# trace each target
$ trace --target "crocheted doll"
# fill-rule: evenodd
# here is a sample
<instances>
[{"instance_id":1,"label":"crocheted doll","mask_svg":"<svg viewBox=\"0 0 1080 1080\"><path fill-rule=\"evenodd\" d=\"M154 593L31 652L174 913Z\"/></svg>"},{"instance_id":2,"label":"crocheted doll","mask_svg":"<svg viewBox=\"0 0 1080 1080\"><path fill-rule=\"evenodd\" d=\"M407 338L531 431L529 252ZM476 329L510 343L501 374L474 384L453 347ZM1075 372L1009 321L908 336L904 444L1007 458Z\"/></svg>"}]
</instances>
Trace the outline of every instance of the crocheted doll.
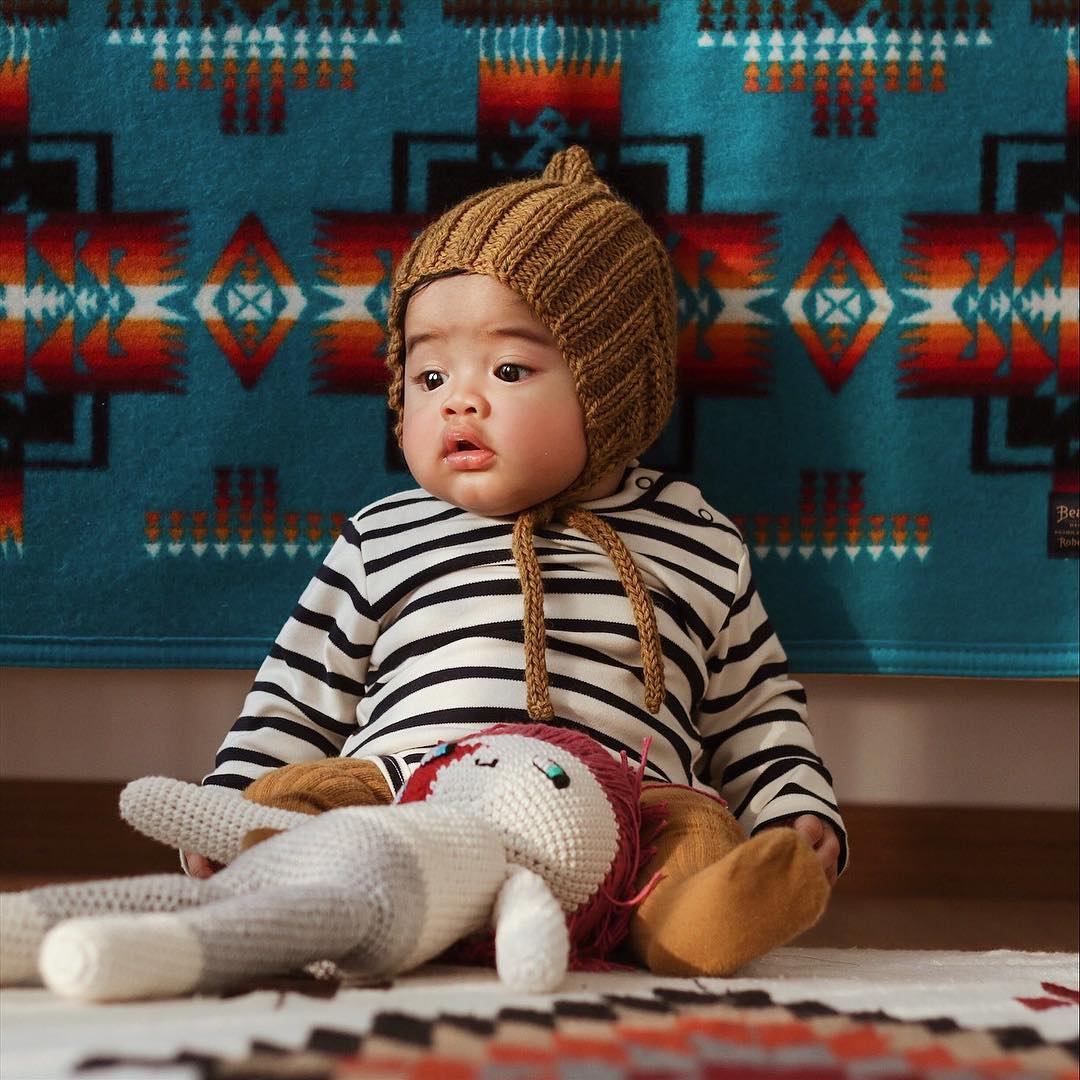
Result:
<instances>
[{"instance_id":1,"label":"crocheted doll","mask_svg":"<svg viewBox=\"0 0 1080 1080\"><path fill-rule=\"evenodd\" d=\"M430 960L462 940L484 933L502 981L515 990L541 992L556 988L569 965L594 966L625 933L639 859L641 773L614 759L588 736L542 725L498 726L432 750L393 805L336 809L315 816L257 805L230 790L153 777L130 783L121 796L121 814L144 833L173 845L190 845L229 865L207 881L160 875L41 888L5 897L1 912L0 978L9 983L39 976L58 994L89 1000L137 999L219 989L246 978L288 971L325 958L370 977L389 977ZM244 836L253 827L285 830L241 852Z\"/></svg>"}]
</instances>

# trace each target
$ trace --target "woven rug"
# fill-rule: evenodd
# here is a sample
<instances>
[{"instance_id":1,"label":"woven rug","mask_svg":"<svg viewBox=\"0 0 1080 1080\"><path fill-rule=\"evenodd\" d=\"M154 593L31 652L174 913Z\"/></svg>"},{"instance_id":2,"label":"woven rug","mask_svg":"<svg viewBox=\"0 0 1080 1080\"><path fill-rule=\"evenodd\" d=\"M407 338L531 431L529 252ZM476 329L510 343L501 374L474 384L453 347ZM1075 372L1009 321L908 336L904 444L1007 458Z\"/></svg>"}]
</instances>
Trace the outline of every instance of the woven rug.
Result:
<instances>
[{"instance_id":1,"label":"woven rug","mask_svg":"<svg viewBox=\"0 0 1080 1080\"><path fill-rule=\"evenodd\" d=\"M1080 77L1074 0L154 0L8 0L0 60L0 663L87 666L256 666L348 514L410 483L388 433L382 362L389 274L412 234L444 206L486 185L537 172L556 148L584 143L611 184L642 208L670 249L680 298L681 403L650 463L692 478L747 536L768 610L797 670L1063 677L1078 674L1077 556L1080 552L1080 360L1077 192L1080 173Z\"/></svg>"},{"instance_id":2,"label":"woven rug","mask_svg":"<svg viewBox=\"0 0 1080 1080\"><path fill-rule=\"evenodd\" d=\"M0 998L0 1075L7 1080L44 1080L72 1076L95 1080L342 1080L353 1077L406 1077L436 1080L541 1080L558 1077L603 1080L710 1078L729 1080L899 1080L903 1078L1076 1078L1080 1005L1076 956L1067 954L983 953L790 949L781 949L729 980L663 980L644 973L575 975L553 996L508 995L488 970L427 967L389 986L362 988L337 980L292 980L212 999L109 1006L79 1006L59 1002L41 990L8 990Z\"/></svg>"}]
</instances>

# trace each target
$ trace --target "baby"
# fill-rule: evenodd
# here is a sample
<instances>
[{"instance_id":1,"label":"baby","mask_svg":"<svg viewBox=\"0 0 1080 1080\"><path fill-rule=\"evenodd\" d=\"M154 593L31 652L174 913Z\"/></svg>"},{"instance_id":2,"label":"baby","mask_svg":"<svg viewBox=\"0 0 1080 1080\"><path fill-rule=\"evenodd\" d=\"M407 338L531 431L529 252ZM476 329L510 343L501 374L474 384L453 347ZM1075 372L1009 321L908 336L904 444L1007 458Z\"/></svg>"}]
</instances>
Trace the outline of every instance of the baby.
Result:
<instances>
[{"instance_id":1,"label":"baby","mask_svg":"<svg viewBox=\"0 0 1080 1080\"><path fill-rule=\"evenodd\" d=\"M645 800L664 803L666 822L640 878L664 877L635 911L629 940L637 958L659 974L726 974L816 922L847 853L845 835L828 773L807 728L805 692L787 673L786 659L752 582L748 550L737 530L690 485L638 464L671 415L676 383L676 302L667 252L643 219L597 177L583 149L557 153L540 179L514 182L475 195L445 213L419 236L397 268L389 315L389 399L403 456L421 489L384 498L352 516L270 651L205 783L239 788L258 802L314 811L345 803L388 803L432 746L493 724L541 721L588 733L610 752L639 762L648 739ZM206 877L214 867L197 853L186 853L189 873Z\"/></svg>"}]
</instances>

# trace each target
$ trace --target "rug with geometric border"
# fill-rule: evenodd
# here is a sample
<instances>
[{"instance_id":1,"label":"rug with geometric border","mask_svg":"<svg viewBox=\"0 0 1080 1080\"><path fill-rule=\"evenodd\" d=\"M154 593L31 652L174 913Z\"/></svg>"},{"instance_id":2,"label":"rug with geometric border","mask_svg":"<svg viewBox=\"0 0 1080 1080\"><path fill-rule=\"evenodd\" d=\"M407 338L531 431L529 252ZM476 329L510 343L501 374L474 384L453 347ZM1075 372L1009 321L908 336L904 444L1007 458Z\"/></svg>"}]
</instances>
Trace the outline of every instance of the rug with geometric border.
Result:
<instances>
[{"instance_id":1,"label":"rug with geometric border","mask_svg":"<svg viewBox=\"0 0 1080 1080\"><path fill-rule=\"evenodd\" d=\"M430 966L385 986L357 985L347 977L301 977L237 989L222 997L104 1006L65 1004L42 990L7 990L0 998L0 1076L13 1080L83 1077L92 1080L343 1080L361 1077L466 1080L545 1080L556 1077L613 1080L864 1080L1078 1077L1078 958L1071 954L786 948L755 962L734 979L662 979L640 971L571 975L555 995L524 995L507 992L490 970Z\"/></svg>"}]
</instances>

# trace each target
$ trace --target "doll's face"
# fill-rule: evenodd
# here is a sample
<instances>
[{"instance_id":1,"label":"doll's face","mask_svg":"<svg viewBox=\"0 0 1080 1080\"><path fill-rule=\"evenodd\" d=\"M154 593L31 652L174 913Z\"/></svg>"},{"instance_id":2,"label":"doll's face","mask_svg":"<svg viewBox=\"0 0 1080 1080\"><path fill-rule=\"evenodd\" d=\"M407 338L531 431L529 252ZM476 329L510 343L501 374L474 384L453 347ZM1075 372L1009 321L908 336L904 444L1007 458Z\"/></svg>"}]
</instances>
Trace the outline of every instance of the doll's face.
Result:
<instances>
[{"instance_id":1,"label":"doll's face","mask_svg":"<svg viewBox=\"0 0 1080 1080\"><path fill-rule=\"evenodd\" d=\"M431 494L474 513L492 517L510 515L547 500L570 486L585 468L587 453L583 414L570 371L553 336L519 295L492 277L463 274L431 281L410 298L405 315L405 372L402 450L415 480Z\"/></svg>"},{"instance_id":2,"label":"doll's face","mask_svg":"<svg viewBox=\"0 0 1080 1080\"><path fill-rule=\"evenodd\" d=\"M424 763L441 755L452 759L438 770L426 799L459 805L481 816L503 836L507 858L541 875L567 913L575 911L594 894L607 875L618 849L618 824L605 792L585 764L569 752L542 740L511 734L499 734L438 746Z\"/></svg>"}]
</instances>

